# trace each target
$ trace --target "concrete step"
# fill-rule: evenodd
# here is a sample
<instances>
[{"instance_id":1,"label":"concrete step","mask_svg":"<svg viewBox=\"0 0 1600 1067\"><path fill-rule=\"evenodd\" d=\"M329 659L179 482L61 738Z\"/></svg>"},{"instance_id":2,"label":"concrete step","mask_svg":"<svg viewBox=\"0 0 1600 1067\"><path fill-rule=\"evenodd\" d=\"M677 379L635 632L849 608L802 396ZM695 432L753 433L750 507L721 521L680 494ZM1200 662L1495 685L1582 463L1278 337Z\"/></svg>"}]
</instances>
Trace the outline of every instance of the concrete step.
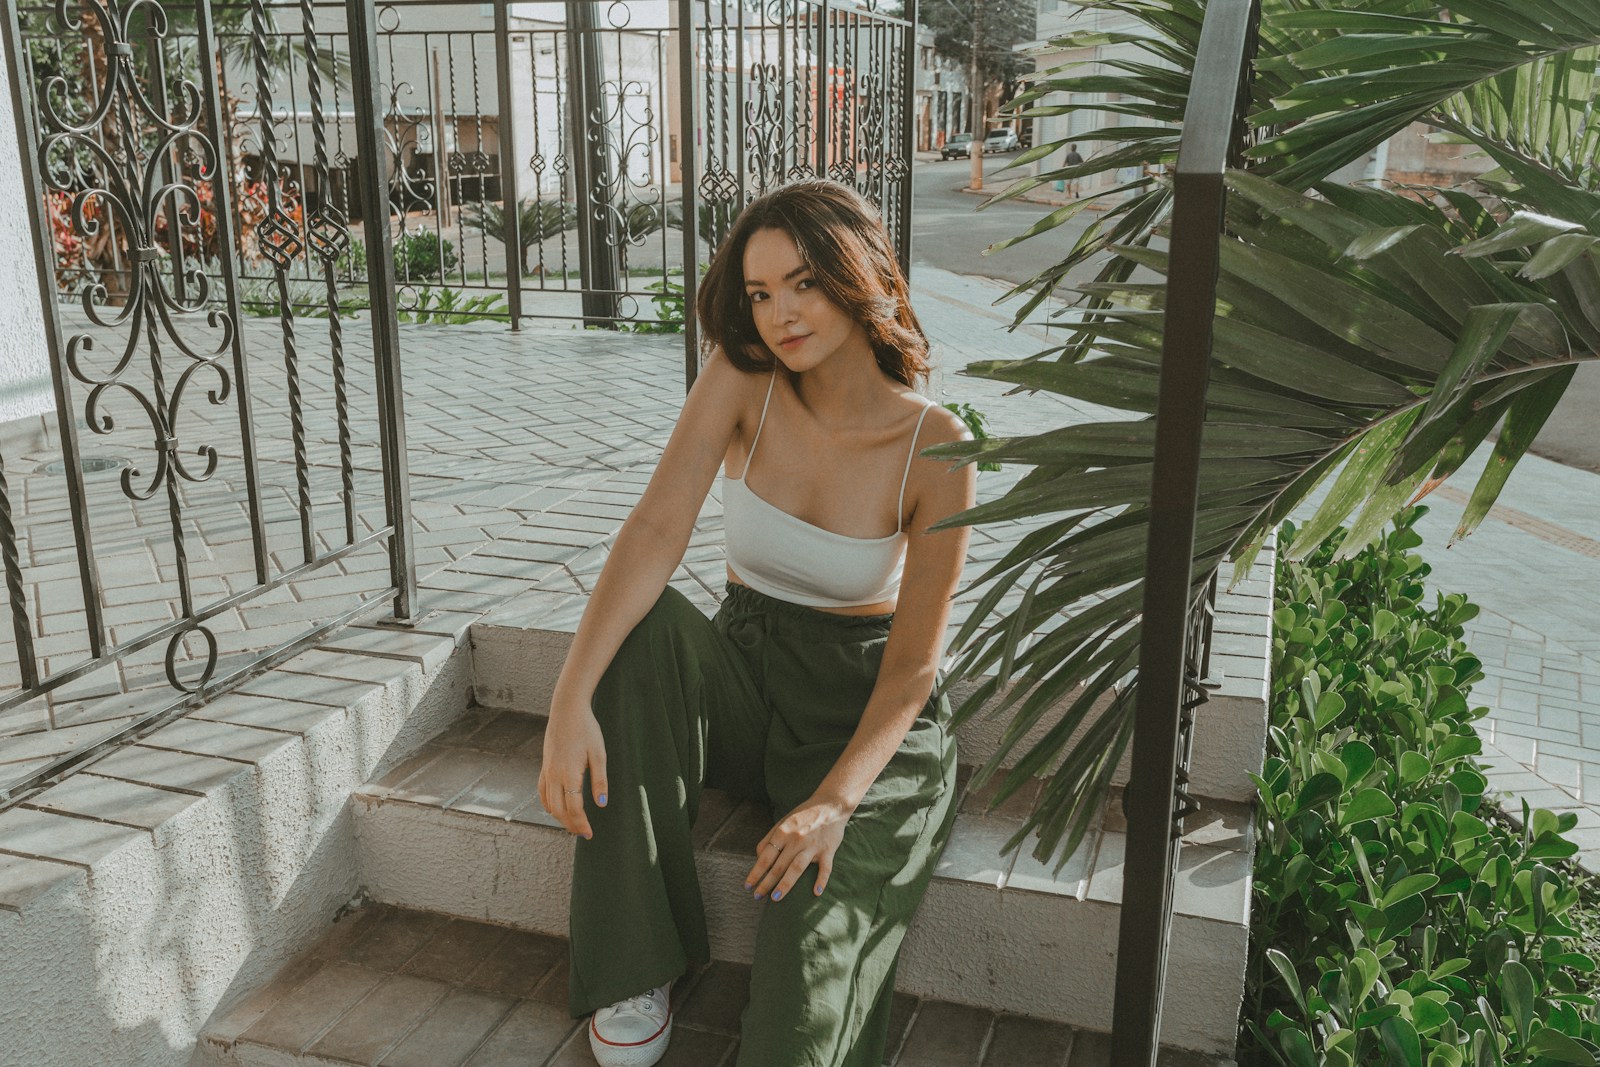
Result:
<instances>
[{"instance_id":1,"label":"concrete step","mask_svg":"<svg viewBox=\"0 0 1600 1067\"><path fill-rule=\"evenodd\" d=\"M1058 875L1023 850L1001 856L1001 846L1019 829L1046 782L985 813L993 790L964 788L960 814L930 889L906 941L899 970L899 987L912 995L1041 1018L1086 1030L1109 1027L1124 848L1120 804L1112 803ZM567 931L572 842L536 798L544 718L533 714L473 707L455 724L353 798L360 883L372 900L557 936ZM1164 1042L1178 1047L1229 1055L1234 1045L1246 939L1252 838L1248 808L1223 802L1195 818L1185 839L1172 938L1169 988L1164 1013ZM715 958L748 964L761 907L741 885L756 843L771 825L771 812L714 790L706 793L696 827L697 856Z\"/></svg>"},{"instance_id":2,"label":"concrete step","mask_svg":"<svg viewBox=\"0 0 1600 1067\"><path fill-rule=\"evenodd\" d=\"M593 1064L583 1021L570 1019L566 1005L566 943L562 938L427 912L370 904L343 917L317 943L210 1025L201 1036L195 1060L202 1067L349 1067L354 1063L394 1067L576 1067ZM1109 1062L1107 1037L1054 1022L898 993L884 1067L1105 1067ZM661 1067L732 1067L737 1057L739 1020L747 996L749 967L719 959L680 978L673 989L674 1033ZM1227 1060L1164 1049L1160 1067L1228 1067Z\"/></svg>"},{"instance_id":3,"label":"concrete step","mask_svg":"<svg viewBox=\"0 0 1600 1067\"><path fill-rule=\"evenodd\" d=\"M1269 680L1269 640L1274 546L1268 544L1250 576L1229 590L1232 568L1224 566L1216 608L1210 672L1216 687L1197 714L1191 769L1192 789L1199 796L1248 804L1256 796L1250 774L1260 772L1265 745ZM573 589L593 580L604 560L606 546L600 546L568 566L573 575L547 587L531 588L489 612L471 627L475 700L482 705L539 714L548 713L550 695L588 597ZM980 767L996 752L1012 713L994 714L1004 697L1004 691L963 724L957 734L962 759ZM706 558L685 566L695 578L680 576L671 583L710 615L718 603L712 582L722 566L719 545ZM1049 731L1080 693L1074 689L1043 714L1005 762L1010 766ZM954 603L949 631L953 635L974 605L971 595ZM979 684L968 679L952 688L952 702L958 705ZM1111 701L1106 695L1073 736L1080 737ZM1120 787L1128 782L1130 757L1125 753L1113 782Z\"/></svg>"}]
</instances>

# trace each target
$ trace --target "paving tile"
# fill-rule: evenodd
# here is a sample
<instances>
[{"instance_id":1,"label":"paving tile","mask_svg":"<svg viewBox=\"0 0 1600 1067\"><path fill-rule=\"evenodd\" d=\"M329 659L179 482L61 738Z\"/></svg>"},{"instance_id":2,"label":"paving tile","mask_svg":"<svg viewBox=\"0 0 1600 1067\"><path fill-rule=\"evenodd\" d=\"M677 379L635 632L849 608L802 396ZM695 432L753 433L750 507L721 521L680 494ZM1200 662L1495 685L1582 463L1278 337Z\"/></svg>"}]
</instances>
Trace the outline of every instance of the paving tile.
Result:
<instances>
[{"instance_id":1,"label":"paving tile","mask_svg":"<svg viewBox=\"0 0 1600 1067\"><path fill-rule=\"evenodd\" d=\"M1015 855L1000 851L1008 840L1022 828L1023 820L992 816L959 815L935 869L935 876L977 883L1002 888L1015 860Z\"/></svg>"},{"instance_id":2,"label":"paving tile","mask_svg":"<svg viewBox=\"0 0 1600 1067\"><path fill-rule=\"evenodd\" d=\"M736 1044L736 1040L725 1035L689 1029L679 1029L675 1026L667 1052L659 1062L659 1067L713 1067L732 1062L727 1057Z\"/></svg>"},{"instance_id":3,"label":"paving tile","mask_svg":"<svg viewBox=\"0 0 1600 1067\"><path fill-rule=\"evenodd\" d=\"M513 1000L470 991L451 990L420 1024L380 1061L383 1067L458 1067L477 1049L515 1005Z\"/></svg>"},{"instance_id":4,"label":"paving tile","mask_svg":"<svg viewBox=\"0 0 1600 1067\"><path fill-rule=\"evenodd\" d=\"M322 968L324 959L307 951L293 958L279 969L267 983L251 991L225 1012L208 1020L204 1031L206 1039L228 1046L237 1040L241 1034L261 1018L276 1004L292 993Z\"/></svg>"},{"instance_id":5,"label":"paving tile","mask_svg":"<svg viewBox=\"0 0 1600 1067\"><path fill-rule=\"evenodd\" d=\"M1002 1014L997 1017L994 1032L982 1062L983 1067L1063 1067L1072 1044L1073 1030L1064 1024L1015 1015Z\"/></svg>"},{"instance_id":6,"label":"paving tile","mask_svg":"<svg viewBox=\"0 0 1600 1067\"><path fill-rule=\"evenodd\" d=\"M995 1019L993 1013L973 1007L940 1002L929 1001L923 1003L902 1051L896 1062L896 1067L971 1067L978 1062L978 1058Z\"/></svg>"},{"instance_id":7,"label":"paving tile","mask_svg":"<svg viewBox=\"0 0 1600 1067\"><path fill-rule=\"evenodd\" d=\"M509 819L516 813L524 811L532 803L538 806L537 793L541 764L532 751L513 750L490 757L493 761L486 773L451 801L449 805L452 809Z\"/></svg>"},{"instance_id":8,"label":"paving tile","mask_svg":"<svg viewBox=\"0 0 1600 1067\"><path fill-rule=\"evenodd\" d=\"M90 769L94 774L201 795L211 792L240 774L252 773L238 762L194 754L149 748L139 744L119 749L94 762Z\"/></svg>"},{"instance_id":9,"label":"paving tile","mask_svg":"<svg viewBox=\"0 0 1600 1067\"><path fill-rule=\"evenodd\" d=\"M741 1015L749 999L750 966L714 960L696 982L687 999L678 1009L678 1019L683 1025L734 1036L739 1035Z\"/></svg>"},{"instance_id":10,"label":"paving tile","mask_svg":"<svg viewBox=\"0 0 1600 1067\"><path fill-rule=\"evenodd\" d=\"M32 858L0 853L0 910L20 911L33 901L65 882L83 877L82 869L71 865Z\"/></svg>"},{"instance_id":11,"label":"paving tile","mask_svg":"<svg viewBox=\"0 0 1600 1067\"><path fill-rule=\"evenodd\" d=\"M281 698L267 698L243 692L233 692L219 696L191 713L192 719L236 724L294 734L303 734L339 712L324 705L312 704Z\"/></svg>"},{"instance_id":12,"label":"paving tile","mask_svg":"<svg viewBox=\"0 0 1600 1067\"><path fill-rule=\"evenodd\" d=\"M99 776L92 773L81 773L68 778L29 799L24 806L95 819L152 831L193 804L196 799L192 794L176 792Z\"/></svg>"},{"instance_id":13,"label":"paving tile","mask_svg":"<svg viewBox=\"0 0 1600 1067\"><path fill-rule=\"evenodd\" d=\"M0 813L0 851L35 858L88 867L126 845L149 838L144 832L123 826L24 807L17 807Z\"/></svg>"},{"instance_id":14,"label":"paving tile","mask_svg":"<svg viewBox=\"0 0 1600 1067\"><path fill-rule=\"evenodd\" d=\"M1035 858L1031 851L1037 842L1037 835L1032 836L1017 850L1015 861L1003 887L1009 892L1017 889L1079 897L1083 894L1100 834L1092 829L1057 872L1057 856L1044 861Z\"/></svg>"},{"instance_id":15,"label":"paving tile","mask_svg":"<svg viewBox=\"0 0 1600 1067\"><path fill-rule=\"evenodd\" d=\"M297 1052L313 1042L340 1016L378 986L385 976L380 972L341 961L330 961L287 996L271 1007L263 1017L243 1032L239 1041Z\"/></svg>"},{"instance_id":16,"label":"paving tile","mask_svg":"<svg viewBox=\"0 0 1600 1067\"><path fill-rule=\"evenodd\" d=\"M144 738L140 743L146 747L212 756L248 763L258 763L284 748L301 743L297 738L278 732L238 725L185 718L171 724Z\"/></svg>"},{"instance_id":17,"label":"paving tile","mask_svg":"<svg viewBox=\"0 0 1600 1067\"><path fill-rule=\"evenodd\" d=\"M442 916L433 913L395 909L380 917L361 937L352 941L340 955L342 960L386 973L397 971L448 921Z\"/></svg>"},{"instance_id":18,"label":"paving tile","mask_svg":"<svg viewBox=\"0 0 1600 1067\"><path fill-rule=\"evenodd\" d=\"M567 957L567 944L565 940L547 935L521 931L509 931L461 981L463 985L505 995L521 997L529 994L550 971Z\"/></svg>"},{"instance_id":19,"label":"paving tile","mask_svg":"<svg viewBox=\"0 0 1600 1067\"><path fill-rule=\"evenodd\" d=\"M754 856L755 847L773 826L772 814L768 807L755 801L746 799L741 801L712 840L711 847L716 850Z\"/></svg>"},{"instance_id":20,"label":"paving tile","mask_svg":"<svg viewBox=\"0 0 1600 1067\"><path fill-rule=\"evenodd\" d=\"M390 975L340 1018L308 1048L308 1052L366 1064L375 1062L398 1043L450 989L446 983L404 975Z\"/></svg>"},{"instance_id":21,"label":"paving tile","mask_svg":"<svg viewBox=\"0 0 1600 1067\"><path fill-rule=\"evenodd\" d=\"M904 1044L915 1017L920 1001L913 995L897 991L893 996L890 1017L885 1045L885 1064L892 1063Z\"/></svg>"},{"instance_id":22,"label":"paving tile","mask_svg":"<svg viewBox=\"0 0 1600 1067\"><path fill-rule=\"evenodd\" d=\"M399 969L401 973L437 979L458 984L482 962L487 953L493 950L509 933L507 929L489 924L453 918L436 929L432 935Z\"/></svg>"},{"instance_id":23,"label":"paving tile","mask_svg":"<svg viewBox=\"0 0 1600 1067\"><path fill-rule=\"evenodd\" d=\"M401 784L391 787L391 795L417 803L446 806L496 767L499 761L489 754L466 748L444 748L439 756Z\"/></svg>"}]
</instances>

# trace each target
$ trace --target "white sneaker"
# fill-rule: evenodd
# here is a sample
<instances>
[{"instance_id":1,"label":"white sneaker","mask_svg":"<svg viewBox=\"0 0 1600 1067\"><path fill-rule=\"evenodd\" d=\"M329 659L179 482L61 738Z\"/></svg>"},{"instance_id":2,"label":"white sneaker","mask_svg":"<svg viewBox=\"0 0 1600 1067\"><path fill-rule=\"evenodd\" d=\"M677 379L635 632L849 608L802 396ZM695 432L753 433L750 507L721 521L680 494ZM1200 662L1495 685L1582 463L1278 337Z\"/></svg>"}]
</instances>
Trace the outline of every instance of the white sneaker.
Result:
<instances>
[{"instance_id":1,"label":"white sneaker","mask_svg":"<svg viewBox=\"0 0 1600 1067\"><path fill-rule=\"evenodd\" d=\"M595 1011L588 1029L591 1048L599 1067L651 1067L661 1059L667 1048L672 1026L670 999L671 982Z\"/></svg>"}]
</instances>

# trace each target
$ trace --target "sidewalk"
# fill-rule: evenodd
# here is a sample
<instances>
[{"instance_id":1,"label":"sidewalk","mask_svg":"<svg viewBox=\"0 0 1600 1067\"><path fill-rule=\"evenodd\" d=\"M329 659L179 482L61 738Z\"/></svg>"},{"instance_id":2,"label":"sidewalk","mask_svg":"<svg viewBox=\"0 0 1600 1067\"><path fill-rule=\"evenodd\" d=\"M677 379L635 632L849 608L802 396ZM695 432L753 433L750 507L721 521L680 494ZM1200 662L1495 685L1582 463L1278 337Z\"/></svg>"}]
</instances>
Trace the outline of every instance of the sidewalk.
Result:
<instances>
[{"instance_id":1,"label":"sidewalk","mask_svg":"<svg viewBox=\"0 0 1600 1067\"><path fill-rule=\"evenodd\" d=\"M1576 811L1580 822L1569 836L1580 845L1579 863L1590 871L1600 871L1600 608L1600 476L1533 455L1526 456L1512 473L1499 500L1475 533L1451 547L1445 548L1491 450L1487 443L1462 471L1425 500L1432 510L1416 527L1427 540L1421 550L1432 567L1430 586L1440 592L1463 592L1483 610L1467 627L1466 642L1482 661L1485 679L1473 688L1471 703L1490 708L1480 725L1492 786L1506 793L1504 808L1520 818L1521 798L1534 807Z\"/></svg>"}]
</instances>

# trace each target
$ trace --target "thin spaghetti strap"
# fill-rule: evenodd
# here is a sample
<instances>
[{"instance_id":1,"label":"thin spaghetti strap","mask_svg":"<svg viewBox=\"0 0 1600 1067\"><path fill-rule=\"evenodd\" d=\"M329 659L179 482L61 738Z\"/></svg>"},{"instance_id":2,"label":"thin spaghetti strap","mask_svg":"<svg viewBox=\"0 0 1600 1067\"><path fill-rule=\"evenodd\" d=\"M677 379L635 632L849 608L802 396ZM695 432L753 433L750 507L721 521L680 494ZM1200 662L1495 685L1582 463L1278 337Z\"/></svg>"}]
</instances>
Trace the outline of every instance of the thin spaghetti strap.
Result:
<instances>
[{"instance_id":1,"label":"thin spaghetti strap","mask_svg":"<svg viewBox=\"0 0 1600 1067\"><path fill-rule=\"evenodd\" d=\"M763 406L756 433L753 438L752 442L740 480L744 479L753 460L764 424L777 374L776 361L769 382L769 386Z\"/></svg>"},{"instance_id":2,"label":"thin spaghetti strap","mask_svg":"<svg viewBox=\"0 0 1600 1067\"><path fill-rule=\"evenodd\" d=\"M904 493L913 459L916 454L916 442L922 425L930 409L936 404L930 400L924 407L920 415L912 436L911 445L902 479L897 507L897 533L903 529L903 509Z\"/></svg>"}]
</instances>

